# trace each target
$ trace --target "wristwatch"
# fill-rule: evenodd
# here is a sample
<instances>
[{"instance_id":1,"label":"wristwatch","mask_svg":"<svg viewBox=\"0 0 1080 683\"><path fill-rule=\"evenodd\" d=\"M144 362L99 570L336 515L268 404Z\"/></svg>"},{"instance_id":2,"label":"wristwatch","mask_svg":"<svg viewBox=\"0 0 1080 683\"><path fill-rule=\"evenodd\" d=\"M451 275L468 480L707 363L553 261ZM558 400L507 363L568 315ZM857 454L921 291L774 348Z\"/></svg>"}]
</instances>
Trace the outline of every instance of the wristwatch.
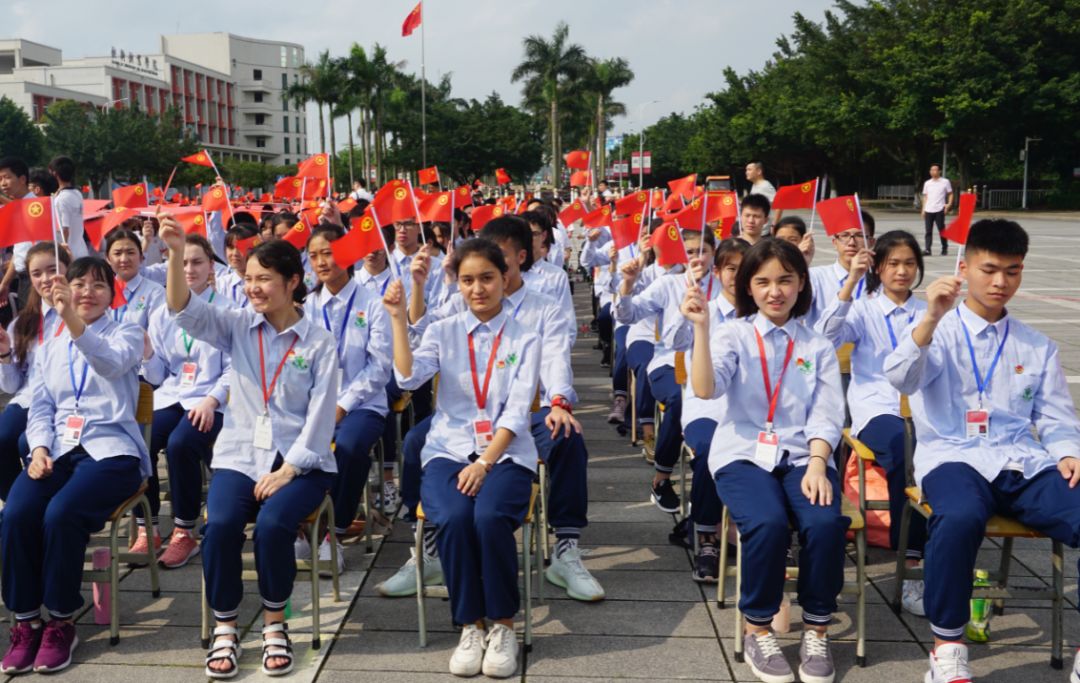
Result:
<instances>
[{"instance_id":1,"label":"wristwatch","mask_svg":"<svg viewBox=\"0 0 1080 683\"><path fill-rule=\"evenodd\" d=\"M558 407L572 414L573 410L572 404L564 397L560 395L557 395L552 398L551 403L552 407Z\"/></svg>"}]
</instances>

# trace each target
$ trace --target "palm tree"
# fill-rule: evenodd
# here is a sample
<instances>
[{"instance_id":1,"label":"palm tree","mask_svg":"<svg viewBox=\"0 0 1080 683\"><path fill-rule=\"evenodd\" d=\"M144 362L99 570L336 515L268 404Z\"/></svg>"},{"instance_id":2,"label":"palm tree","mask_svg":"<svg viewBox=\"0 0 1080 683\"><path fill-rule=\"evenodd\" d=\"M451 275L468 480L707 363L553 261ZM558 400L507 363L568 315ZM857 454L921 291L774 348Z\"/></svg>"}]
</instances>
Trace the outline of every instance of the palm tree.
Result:
<instances>
[{"instance_id":1,"label":"palm tree","mask_svg":"<svg viewBox=\"0 0 1080 683\"><path fill-rule=\"evenodd\" d=\"M548 110L549 122L549 138L551 149L552 183L557 187L560 181L559 168L561 153L559 114L559 102L564 88L571 82L578 80L586 73L589 62L583 47L567 43L569 28L565 22L559 22L550 41L539 35L528 36L524 41L524 59L512 72L512 83L525 79L524 92L526 102L543 102Z\"/></svg>"},{"instance_id":2,"label":"palm tree","mask_svg":"<svg viewBox=\"0 0 1080 683\"><path fill-rule=\"evenodd\" d=\"M314 102L318 106L319 118L320 151L326 152L326 135L323 108L328 105L332 107L340 96L340 83L334 61L330 57L328 51L324 51L319 55L319 59L315 64L307 63L300 67L300 81L289 86L281 96L299 103ZM331 147L333 147L334 137L333 127L331 124Z\"/></svg>"},{"instance_id":3,"label":"palm tree","mask_svg":"<svg viewBox=\"0 0 1080 683\"><path fill-rule=\"evenodd\" d=\"M370 181L369 128L369 113L372 102L372 91L375 78L374 66L361 46L355 43L351 47L348 55L343 59L346 75L345 93L340 108L344 110L348 121L349 133L350 173L352 174L353 164L352 158L354 146L353 137L354 130L352 116L354 110L359 110L361 143L363 159L363 176L366 183ZM350 175L350 186L353 179Z\"/></svg>"},{"instance_id":4,"label":"palm tree","mask_svg":"<svg viewBox=\"0 0 1080 683\"><path fill-rule=\"evenodd\" d=\"M592 61L592 71L587 77L587 88L596 98L596 129L599 173L603 174L606 167L606 127L612 117L626 115L625 104L611 100L613 91L630 83L635 76L626 59L620 58Z\"/></svg>"},{"instance_id":5,"label":"palm tree","mask_svg":"<svg viewBox=\"0 0 1080 683\"><path fill-rule=\"evenodd\" d=\"M384 128L385 116L389 96L399 87L400 71L404 62L389 62L386 48L376 43L370 60L372 72L371 91L372 99L371 110L372 118L371 125L374 136L373 152L376 171L376 184L381 184L383 177L382 163L386 152L386 132Z\"/></svg>"}]
</instances>

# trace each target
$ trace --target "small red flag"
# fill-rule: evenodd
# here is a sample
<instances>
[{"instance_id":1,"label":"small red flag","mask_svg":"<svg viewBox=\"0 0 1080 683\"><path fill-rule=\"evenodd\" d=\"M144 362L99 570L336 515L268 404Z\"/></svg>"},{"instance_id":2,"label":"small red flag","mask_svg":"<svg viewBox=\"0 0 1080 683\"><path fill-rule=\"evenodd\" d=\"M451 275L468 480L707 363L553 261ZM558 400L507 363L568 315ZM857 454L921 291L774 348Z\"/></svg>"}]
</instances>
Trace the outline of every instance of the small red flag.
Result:
<instances>
[{"instance_id":1,"label":"small red flag","mask_svg":"<svg viewBox=\"0 0 1080 683\"><path fill-rule=\"evenodd\" d=\"M588 212L580 200L575 200L559 213L559 219L564 226L568 226L574 222L583 218Z\"/></svg>"},{"instance_id":2,"label":"small red flag","mask_svg":"<svg viewBox=\"0 0 1080 683\"><path fill-rule=\"evenodd\" d=\"M843 196L817 202L816 209L818 216L820 216L827 235L832 236L844 231L852 229L862 230L861 218L856 201L854 196Z\"/></svg>"},{"instance_id":3,"label":"small red flag","mask_svg":"<svg viewBox=\"0 0 1080 683\"><path fill-rule=\"evenodd\" d=\"M173 213L174 217L181 226L186 234L198 234L204 237L207 237L206 223L204 213L200 208L193 211L187 210Z\"/></svg>"},{"instance_id":4,"label":"small red flag","mask_svg":"<svg viewBox=\"0 0 1080 683\"><path fill-rule=\"evenodd\" d=\"M229 198L227 189L221 185L214 185L202 198L202 209L208 212L217 211L228 211L229 205Z\"/></svg>"},{"instance_id":5,"label":"small red flag","mask_svg":"<svg viewBox=\"0 0 1080 683\"><path fill-rule=\"evenodd\" d=\"M612 207L609 205L605 205L588 214L583 217L582 222L584 227L589 228L599 228L611 225L612 213Z\"/></svg>"},{"instance_id":6,"label":"small red flag","mask_svg":"<svg viewBox=\"0 0 1080 683\"><path fill-rule=\"evenodd\" d=\"M0 208L0 247L6 247L22 242L34 242L52 240L54 234L52 217L51 198L44 197L15 200Z\"/></svg>"},{"instance_id":7,"label":"small red flag","mask_svg":"<svg viewBox=\"0 0 1080 683\"><path fill-rule=\"evenodd\" d=\"M357 201L351 197L349 197L337 203L338 211L344 216L357 206Z\"/></svg>"},{"instance_id":8,"label":"small red flag","mask_svg":"<svg viewBox=\"0 0 1080 683\"><path fill-rule=\"evenodd\" d=\"M137 208L148 207L148 199L146 189L142 183L133 185L120 187L112 191L113 206L117 208Z\"/></svg>"},{"instance_id":9,"label":"small red flag","mask_svg":"<svg viewBox=\"0 0 1080 683\"><path fill-rule=\"evenodd\" d=\"M325 179L329 177L329 162L328 155L324 153L318 153L302 161L298 165L298 171L295 177L304 178L318 178Z\"/></svg>"},{"instance_id":10,"label":"small red flag","mask_svg":"<svg viewBox=\"0 0 1080 683\"><path fill-rule=\"evenodd\" d=\"M643 217L641 211L626 217L617 219L613 222L611 230L614 243L617 249L621 250L627 246L636 243L641 232L641 228Z\"/></svg>"},{"instance_id":11,"label":"small red flag","mask_svg":"<svg viewBox=\"0 0 1080 683\"><path fill-rule=\"evenodd\" d=\"M682 264L688 264L688 258L680 232L674 223L665 223L652 233L652 245L655 251L658 263L663 266Z\"/></svg>"},{"instance_id":12,"label":"small red flag","mask_svg":"<svg viewBox=\"0 0 1080 683\"><path fill-rule=\"evenodd\" d=\"M262 204L273 203L273 195L270 193L262 193L258 201Z\"/></svg>"},{"instance_id":13,"label":"small red flag","mask_svg":"<svg viewBox=\"0 0 1080 683\"><path fill-rule=\"evenodd\" d=\"M961 193L958 205L958 215L948 226L945 230L941 231L941 236L956 244L965 245L969 234L977 197L976 193Z\"/></svg>"},{"instance_id":14,"label":"small red flag","mask_svg":"<svg viewBox=\"0 0 1080 683\"><path fill-rule=\"evenodd\" d=\"M124 293L124 291L126 284L119 276L114 276L114 293L111 308L116 309L126 305L128 303Z\"/></svg>"},{"instance_id":15,"label":"small red flag","mask_svg":"<svg viewBox=\"0 0 1080 683\"><path fill-rule=\"evenodd\" d=\"M615 202L615 210L616 214L621 215L644 211L648 205L649 201L649 193L645 191L639 191L630 194L620 199Z\"/></svg>"},{"instance_id":16,"label":"small red flag","mask_svg":"<svg viewBox=\"0 0 1080 683\"><path fill-rule=\"evenodd\" d=\"M505 207L507 213L515 213L517 209L517 198L513 195L508 195L499 199L499 203Z\"/></svg>"},{"instance_id":17,"label":"small red flag","mask_svg":"<svg viewBox=\"0 0 1080 683\"><path fill-rule=\"evenodd\" d=\"M497 168L495 172L497 183L499 185L507 184L511 182L511 178L509 174L502 168Z\"/></svg>"},{"instance_id":18,"label":"small red flag","mask_svg":"<svg viewBox=\"0 0 1080 683\"><path fill-rule=\"evenodd\" d=\"M421 217L424 222L449 222L452 220L451 203L451 191L430 194L419 202L419 209Z\"/></svg>"},{"instance_id":19,"label":"small red flag","mask_svg":"<svg viewBox=\"0 0 1080 683\"><path fill-rule=\"evenodd\" d=\"M439 177L438 170L436 166L418 170L418 181L420 185L437 185L439 182Z\"/></svg>"},{"instance_id":20,"label":"small red flag","mask_svg":"<svg viewBox=\"0 0 1080 683\"><path fill-rule=\"evenodd\" d=\"M581 150L575 150L564 155L564 160L567 168L580 169L584 170L589 168L590 159L591 155L589 151Z\"/></svg>"},{"instance_id":21,"label":"small red flag","mask_svg":"<svg viewBox=\"0 0 1080 683\"><path fill-rule=\"evenodd\" d=\"M690 197L694 196L697 174L692 174L683 178L667 182L673 195L680 195L684 197Z\"/></svg>"},{"instance_id":22,"label":"small red flag","mask_svg":"<svg viewBox=\"0 0 1080 683\"><path fill-rule=\"evenodd\" d=\"M376 193L372 203L374 214L381 227L399 221L416 221L416 208L413 195L405 182L400 180L393 180L385 185Z\"/></svg>"},{"instance_id":23,"label":"small red flag","mask_svg":"<svg viewBox=\"0 0 1080 683\"><path fill-rule=\"evenodd\" d=\"M460 209L469 206L473 206L473 201L471 188L467 185L458 187L455 191L456 193L454 200L455 207Z\"/></svg>"},{"instance_id":24,"label":"small red flag","mask_svg":"<svg viewBox=\"0 0 1080 683\"><path fill-rule=\"evenodd\" d=\"M304 183L304 179L300 178L302 187L303 196L299 198L306 200L310 200L327 197L330 184L326 178L308 178Z\"/></svg>"},{"instance_id":25,"label":"small red flag","mask_svg":"<svg viewBox=\"0 0 1080 683\"><path fill-rule=\"evenodd\" d=\"M817 192L817 178L797 185L782 186L777 189L774 199L771 205L773 210L804 209L810 209L814 207L815 199Z\"/></svg>"},{"instance_id":26,"label":"small red flag","mask_svg":"<svg viewBox=\"0 0 1080 683\"><path fill-rule=\"evenodd\" d=\"M582 187L591 185L591 172L587 170L576 171L571 174L569 183L571 187Z\"/></svg>"},{"instance_id":27,"label":"small red flag","mask_svg":"<svg viewBox=\"0 0 1080 683\"><path fill-rule=\"evenodd\" d=\"M209 155L209 153L204 150L192 155L187 156L182 158L181 161L197 165L213 168L213 164Z\"/></svg>"},{"instance_id":28,"label":"small red flag","mask_svg":"<svg viewBox=\"0 0 1080 683\"><path fill-rule=\"evenodd\" d=\"M501 205L497 204L486 204L474 208L471 215L471 225L474 232L478 232L489 222L493 219L503 216L505 212L505 208Z\"/></svg>"},{"instance_id":29,"label":"small red flag","mask_svg":"<svg viewBox=\"0 0 1080 683\"><path fill-rule=\"evenodd\" d=\"M369 254L385 248L377 225L369 210L365 210L363 216L351 219L351 229L346 235L330 243L334 258L339 267L346 269L354 265Z\"/></svg>"},{"instance_id":30,"label":"small red flag","mask_svg":"<svg viewBox=\"0 0 1080 683\"><path fill-rule=\"evenodd\" d=\"M685 207L670 218L683 229L701 231L705 224L723 221L725 219L734 219L736 215L735 207L736 205L734 192L729 191L722 191L718 192L710 192L707 199L703 197L696 197Z\"/></svg>"},{"instance_id":31,"label":"small red flag","mask_svg":"<svg viewBox=\"0 0 1080 683\"><path fill-rule=\"evenodd\" d=\"M422 17L422 2L417 4L407 17L405 19L402 26L402 36L406 37L411 35L415 29L421 25Z\"/></svg>"},{"instance_id":32,"label":"small red flag","mask_svg":"<svg viewBox=\"0 0 1080 683\"><path fill-rule=\"evenodd\" d=\"M281 199L293 199L300 198L303 182L301 178L292 176L287 176L280 179L275 185L274 192L274 196Z\"/></svg>"},{"instance_id":33,"label":"small red flag","mask_svg":"<svg viewBox=\"0 0 1080 683\"><path fill-rule=\"evenodd\" d=\"M283 239L291 244L299 250L303 251L306 247L312 232L310 225L305 216L301 216L300 220L283 236Z\"/></svg>"},{"instance_id":34,"label":"small red flag","mask_svg":"<svg viewBox=\"0 0 1080 683\"><path fill-rule=\"evenodd\" d=\"M262 243L262 239L260 235L255 235L251 237L238 240L235 243L236 248L240 251L242 255L246 258L249 252L255 247Z\"/></svg>"}]
</instances>

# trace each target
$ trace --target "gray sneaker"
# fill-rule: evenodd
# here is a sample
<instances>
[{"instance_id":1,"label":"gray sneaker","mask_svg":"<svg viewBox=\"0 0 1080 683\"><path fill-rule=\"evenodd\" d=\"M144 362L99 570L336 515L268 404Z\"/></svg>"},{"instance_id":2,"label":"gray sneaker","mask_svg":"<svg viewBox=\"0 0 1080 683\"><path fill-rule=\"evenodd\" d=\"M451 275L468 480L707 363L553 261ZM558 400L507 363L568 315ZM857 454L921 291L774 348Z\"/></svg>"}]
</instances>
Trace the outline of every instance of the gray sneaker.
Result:
<instances>
[{"instance_id":1,"label":"gray sneaker","mask_svg":"<svg viewBox=\"0 0 1080 683\"><path fill-rule=\"evenodd\" d=\"M765 683L793 683L795 679L792 670L783 655L778 641L772 631L760 634L744 634L744 654L745 660L757 678Z\"/></svg>"},{"instance_id":2,"label":"gray sneaker","mask_svg":"<svg viewBox=\"0 0 1080 683\"><path fill-rule=\"evenodd\" d=\"M800 649L800 661L799 672L800 680L804 683L833 683L835 671L829 647L827 634L819 634L815 631L807 630L803 633Z\"/></svg>"}]
</instances>

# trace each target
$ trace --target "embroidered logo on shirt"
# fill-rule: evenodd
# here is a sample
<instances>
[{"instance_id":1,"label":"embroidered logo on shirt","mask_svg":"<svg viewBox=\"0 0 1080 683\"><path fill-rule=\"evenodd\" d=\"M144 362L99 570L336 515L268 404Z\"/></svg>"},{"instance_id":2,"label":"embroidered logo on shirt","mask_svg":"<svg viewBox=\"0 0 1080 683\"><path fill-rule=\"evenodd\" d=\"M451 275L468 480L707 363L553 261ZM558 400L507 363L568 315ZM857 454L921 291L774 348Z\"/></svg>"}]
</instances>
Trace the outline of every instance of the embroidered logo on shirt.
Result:
<instances>
[{"instance_id":1,"label":"embroidered logo on shirt","mask_svg":"<svg viewBox=\"0 0 1080 683\"><path fill-rule=\"evenodd\" d=\"M367 323L364 311L357 311L355 320L354 321L355 326L359 328L363 328L367 326Z\"/></svg>"},{"instance_id":2,"label":"embroidered logo on shirt","mask_svg":"<svg viewBox=\"0 0 1080 683\"><path fill-rule=\"evenodd\" d=\"M134 309L137 312L144 310L146 307L146 302L145 304L146 299L145 294L144 296L140 296L138 302L135 304Z\"/></svg>"},{"instance_id":3,"label":"embroidered logo on shirt","mask_svg":"<svg viewBox=\"0 0 1080 683\"><path fill-rule=\"evenodd\" d=\"M509 353L504 359L500 359L496 361L496 369L504 369L509 366L511 367L515 365L518 361L518 357L516 353Z\"/></svg>"},{"instance_id":4,"label":"embroidered logo on shirt","mask_svg":"<svg viewBox=\"0 0 1080 683\"><path fill-rule=\"evenodd\" d=\"M1015 368L1015 373L1018 374L1022 374L1025 368L1021 365L1016 365Z\"/></svg>"},{"instance_id":5,"label":"embroidered logo on shirt","mask_svg":"<svg viewBox=\"0 0 1080 683\"><path fill-rule=\"evenodd\" d=\"M307 370L309 366L308 360L294 351L289 351L289 359L288 363L293 367L299 370Z\"/></svg>"},{"instance_id":6,"label":"embroidered logo on shirt","mask_svg":"<svg viewBox=\"0 0 1080 683\"><path fill-rule=\"evenodd\" d=\"M796 363L797 367L804 375L808 375L812 373L813 369L812 362L808 359L804 359L800 357L796 359Z\"/></svg>"},{"instance_id":7,"label":"embroidered logo on shirt","mask_svg":"<svg viewBox=\"0 0 1080 683\"><path fill-rule=\"evenodd\" d=\"M1021 397L1024 400L1028 401L1032 401L1034 397L1033 389L1030 387L1026 387Z\"/></svg>"}]
</instances>

